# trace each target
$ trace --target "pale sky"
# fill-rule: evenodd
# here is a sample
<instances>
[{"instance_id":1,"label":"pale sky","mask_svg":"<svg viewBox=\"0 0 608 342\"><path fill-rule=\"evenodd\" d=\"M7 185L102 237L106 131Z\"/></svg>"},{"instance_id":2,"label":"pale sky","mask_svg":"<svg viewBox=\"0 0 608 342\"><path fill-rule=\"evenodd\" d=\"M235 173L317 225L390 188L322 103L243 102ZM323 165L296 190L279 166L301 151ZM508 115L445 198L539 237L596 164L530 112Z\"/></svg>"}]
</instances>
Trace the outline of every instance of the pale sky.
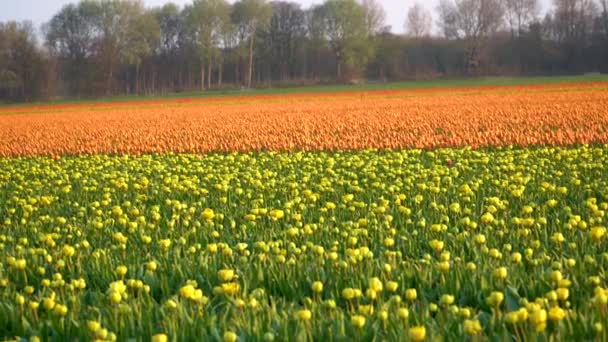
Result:
<instances>
[{"instance_id":1,"label":"pale sky","mask_svg":"<svg viewBox=\"0 0 608 342\"><path fill-rule=\"evenodd\" d=\"M0 0L0 21L17 20L15 21L30 20L39 28L40 24L46 22L66 4L71 3L76 3L78 0ZM410 7L417 1L425 6L433 12L433 16L436 17L434 12L439 0L380 0L387 14L387 25L392 26L392 31L396 33L402 33L407 10ZM323 2L323 0L291 0L301 4L303 8L307 8L312 4L318 4ZM150 7L160 6L170 1L167 0L144 0L145 4ZM193 2L190 0L173 0L172 2L182 5ZM541 0L540 2L547 8L552 0Z\"/></svg>"}]
</instances>

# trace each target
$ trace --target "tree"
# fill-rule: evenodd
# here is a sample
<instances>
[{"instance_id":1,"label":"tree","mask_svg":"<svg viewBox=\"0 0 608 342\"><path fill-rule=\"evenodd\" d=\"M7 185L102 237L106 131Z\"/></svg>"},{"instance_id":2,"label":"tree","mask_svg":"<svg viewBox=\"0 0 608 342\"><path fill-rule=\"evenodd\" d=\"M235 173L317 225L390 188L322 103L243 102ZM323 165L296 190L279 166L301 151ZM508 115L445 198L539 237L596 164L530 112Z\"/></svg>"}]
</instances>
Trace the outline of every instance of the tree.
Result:
<instances>
[{"instance_id":1,"label":"tree","mask_svg":"<svg viewBox=\"0 0 608 342\"><path fill-rule=\"evenodd\" d=\"M65 6L55 15L45 27L46 46L60 58L59 66L62 70L63 78L68 85L70 93L80 95L87 89L91 89L94 75L93 65L89 59L97 54L100 33L100 28L96 25L98 9L96 4L90 1L83 1L76 5L70 4Z\"/></svg>"},{"instance_id":2,"label":"tree","mask_svg":"<svg viewBox=\"0 0 608 342\"><path fill-rule=\"evenodd\" d=\"M378 43L377 47L378 49L370 65L368 73L376 77L383 82L389 79L398 79L402 77L402 69L404 56L403 39L398 35L388 32L384 32L376 37Z\"/></svg>"},{"instance_id":3,"label":"tree","mask_svg":"<svg viewBox=\"0 0 608 342\"><path fill-rule=\"evenodd\" d=\"M525 69L524 56L529 56L531 51L527 51L530 47L530 38L534 37L531 31L531 26L537 19L539 8L538 0L504 0L505 16L511 32L511 47L509 50L514 62L517 62L520 73Z\"/></svg>"},{"instance_id":4,"label":"tree","mask_svg":"<svg viewBox=\"0 0 608 342\"><path fill-rule=\"evenodd\" d=\"M537 18L539 0L441 0L437 10L439 27L443 37L431 37L431 14L423 5L414 3L408 9L405 30L413 40L390 32L390 27L384 26L385 14L381 0L324 0L321 4L303 8L294 0L193 0L183 8L171 3L151 9L144 8L144 0L81 0L63 7L42 27L45 44L38 46L35 29L28 23L0 23L0 98L37 99L60 89L67 96L136 93L161 93L210 88L216 77L220 88L224 77L236 85L251 86L255 83L293 80L297 78L304 82L345 82L361 76L390 80L413 79L468 73L558 73L608 70L608 0L553 0L553 7L542 20Z\"/></svg>"},{"instance_id":5,"label":"tree","mask_svg":"<svg viewBox=\"0 0 608 342\"><path fill-rule=\"evenodd\" d=\"M247 83L247 87L251 88L252 83L253 69L254 47L256 34L259 30L263 30L268 26L272 13L272 9L265 0L242 0L234 4L233 15L233 19L241 34L243 40L248 40L249 44L249 55Z\"/></svg>"},{"instance_id":6,"label":"tree","mask_svg":"<svg viewBox=\"0 0 608 342\"><path fill-rule=\"evenodd\" d=\"M430 34L432 25L432 18L431 13L418 3L415 3L408 11L406 20L405 25L405 30L411 37L418 38L426 37Z\"/></svg>"},{"instance_id":7,"label":"tree","mask_svg":"<svg viewBox=\"0 0 608 342\"><path fill-rule=\"evenodd\" d=\"M156 92L156 81L158 78L159 87L162 93L167 87L173 89L181 87L180 77L182 66L180 59L180 50L183 46L182 41L185 24L179 6L173 3L169 3L151 10L152 15L154 15L159 26L159 40L154 52L154 73L152 79L153 84L152 87L154 92Z\"/></svg>"},{"instance_id":8,"label":"tree","mask_svg":"<svg viewBox=\"0 0 608 342\"><path fill-rule=\"evenodd\" d=\"M267 32L264 36L264 44L270 58L266 63L275 73L278 79L285 80L289 78L294 74L298 57L298 53L306 35L305 17L305 13L297 3L281 1L275 1L271 3L273 9L269 27Z\"/></svg>"},{"instance_id":9,"label":"tree","mask_svg":"<svg viewBox=\"0 0 608 342\"><path fill-rule=\"evenodd\" d=\"M158 48L160 53L165 54L170 54L175 53L179 47L179 43L182 23L179 7L173 3L168 3L159 8L153 10L152 12L158 23L160 31Z\"/></svg>"},{"instance_id":10,"label":"tree","mask_svg":"<svg viewBox=\"0 0 608 342\"><path fill-rule=\"evenodd\" d=\"M365 65L371 52L367 44L368 33L366 25L366 19L363 7L353 0L327 0L320 9L319 14L322 18L324 33L335 55L337 64L336 69L337 80L343 80L342 68L343 64L349 67L356 68Z\"/></svg>"},{"instance_id":11,"label":"tree","mask_svg":"<svg viewBox=\"0 0 608 342\"><path fill-rule=\"evenodd\" d=\"M503 25L504 12L504 8L499 0L441 0L438 10L440 19L439 24L447 38L473 38L486 37L495 32Z\"/></svg>"},{"instance_id":12,"label":"tree","mask_svg":"<svg viewBox=\"0 0 608 342\"><path fill-rule=\"evenodd\" d=\"M124 58L129 65L134 65L136 69L135 78L135 93L140 93L140 68L144 59L152 54L154 47L158 45L158 41L160 38L160 27L155 17L149 12L145 11L145 12L136 13L132 19L130 30L127 35L126 44L128 47L124 53Z\"/></svg>"},{"instance_id":13,"label":"tree","mask_svg":"<svg viewBox=\"0 0 608 342\"><path fill-rule=\"evenodd\" d=\"M564 59L563 63L565 67L574 71L583 68L584 50L590 40L593 27L594 15L600 11L593 0L554 0L553 25L554 35L561 47Z\"/></svg>"},{"instance_id":14,"label":"tree","mask_svg":"<svg viewBox=\"0 0 608 342\"><path fill-rule=\"evenodd\" d=\"M601 5L603 10L601 15L605 33L608 35L608 0L601 0Z\"/></svg>"},{"instance_id":15,"label":"tree","mask_svg":"<svg viewBox=\"0 0 608 342\"><path fill-rule=\"evenodd\" d=\"M468 71L477 67L479 62L478 57L484 40L492 35L503 25L504 9L500 0L441 0L438 9L440 19L439 24L446 38L451 38L464 39L467 44L465 56L466 70Z\"/></svg>"},{"instance_id":16,"label":"tree","mask_svg":"<svg viewBox=\"0 0 608 342\"><path fill-rule=\"evenodd\" d=\"M307 45L307 57L311 64L310 78L318 81L321 77L322 52L327 49L328 43L325 33L324 20L324 5L315 5L306 11L305 16L305 22L308 39Z\"/></svg>"},{"instance_id":17,"label":"tree","mask_svg":"<svg viewBox=\"0 0 608 342\"><path fill-rule=\"evenodd\" d=\"M44 80L46 62L38 48L32 24L28 22L16 23L18 22L9 22L7 23L0 23L0 98L5 98L13 100L29 100L41 97Z\"/></svg>"},{"instance_id":18,"label":"tree","mask_svg":"<svg viewBox=\"0 0 608 342\"><path fill-rule=\"evenodd\" d=\"M188 23L197 48L201 66L201 90L205 90L205 67L207 67L207 86L211 88L212 72L212 64L214 59L218 59L221 52L220 46L223 35L223 31L230 20L230 5L224 0L195 0L189 9L188 14Z\"/></svg>"},{"instance_id":19,"label":"tree","mask_svg":"<svg viewBox=\"0 0 608 342\"><path fill-rule=\"evenodd\" d=\"M517 36L518 37L522 35L525 29L527 29L530 24L536 20L539 10L538 0L504 0L506 19L509 24L511 31L513 37Z\"/></svg>"},{"instance_id":20,"label":"tree","mask_svg":"<svg viewBox=\"0 0 608 342\"><path fill-rule=\"evenodd\" d=\"M218 68L219 66L218 75L218 86L221 87L223 79L223 66L227 58L234 55L234 52L238 46L239 42L238 36L238 32L232 20L233 7L230 8L229 20L226 21L222 30L221 31L221 42L223 53L219 54Z\"/></svg>"},{"instance_id":21,"label":"tree","mask_svg":"<svg viewBox=\"0 0 608 342\"><path fill-rule=\"evenodd\" d=\"M375 0L362 0L361 5L364 12L366 30L369 36L373 36L385 30L386 13L382 5Z\"/></svg>"},{"instance_id":22,"label":"tree","mask_svg":"<svg viewBox=\"0 0 608 342\"><path fill-rule=\"evenodd\" d=\"M608 66L604 65L606 60L608 60L608 0L600 0L601 12L596 19L596 23L593 36L593 40L592 44L594 47L593 52L594 50L593 56L596 61L597 66L596 69L605 72L608 70Z\"/></svg>"},{"instance_id":23,"label":"tree","mask_svg":"<svg viewBox=\"0 0 608 342\"><path fill-rule=\"evenodd\" d=\"M572 42L586 39L591 29L591 24L593 20L593 15L598 12L597 7L593 0L554 0L554 13L555 27L557 34L559 40Z\"/></svg>"},{"instance_id":24,"label":"tree","mask_svg":"<svg viewBox=\"0 0 608 342\"><path fill-rule=\"evenodd\" d=\"M115 72L122 62L136 68L135 84L136 92L138 87L139 69L142 59L151 53L160 35L160 28L155 17L146 11L141 0L124 1L120 0L110 0L99 2L86 0L82 3L89 3L93 7L95 22L100 33L98 45L98 57L105 71L105 94L110 94L112 90L112 84Z\"/></svg>"}]
</instances>

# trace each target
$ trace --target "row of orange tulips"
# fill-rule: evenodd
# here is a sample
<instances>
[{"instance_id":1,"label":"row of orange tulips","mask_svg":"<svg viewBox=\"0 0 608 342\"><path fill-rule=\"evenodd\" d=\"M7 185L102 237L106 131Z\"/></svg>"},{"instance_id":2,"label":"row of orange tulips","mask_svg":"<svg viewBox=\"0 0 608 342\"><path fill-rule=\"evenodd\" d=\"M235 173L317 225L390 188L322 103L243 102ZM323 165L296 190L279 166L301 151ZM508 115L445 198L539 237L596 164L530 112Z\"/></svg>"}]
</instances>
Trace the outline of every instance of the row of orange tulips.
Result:
<instances>
[{"instance_id":1,"label":"row of orange tulips","mask_svg":"<svg viewBox=\"0 0 608 342\"><path fill-rule=\"evenodd\" d=\"M333 150L375 148L385 149L417 147L425 148L469 146L473 147L515 145L564 145L608 142L608 94L606 83L513 87L492 87L386 91L287 95L283 96L248 96L184 100L161 100L121 103L21 107L0 109L0 156L96 153L123 153L288 150Z\"/></svg>"}]
</instances>

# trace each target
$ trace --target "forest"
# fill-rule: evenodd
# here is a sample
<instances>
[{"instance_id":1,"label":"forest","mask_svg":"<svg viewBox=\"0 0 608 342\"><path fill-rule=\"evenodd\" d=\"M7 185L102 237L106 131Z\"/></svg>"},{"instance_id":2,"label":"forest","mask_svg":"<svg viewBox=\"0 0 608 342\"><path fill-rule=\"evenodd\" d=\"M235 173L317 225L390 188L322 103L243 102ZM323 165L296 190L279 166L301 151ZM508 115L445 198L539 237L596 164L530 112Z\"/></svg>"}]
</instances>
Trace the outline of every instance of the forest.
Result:
<instances>
[{"instance_id":1,"label":"forest","mask_svg":"<svg viewBox=\"0 0 608 342\"><path fill-rule=\"evenodd\" d=\"M0 22L0 103L63 98L86 98L121 95L160 95L178 92L275 87L320 84L351 84L458 77L509 75L560 75L608 72L608 0L553 0L549 10L542 10L538 0L442 0L432 13L420 4L405 6L404 34L397 34L387 24L380 0L328 0L308 8L288 1L242 0L230 3L225 0L195 0L183 7L172 3L152 8L137 0L84 0L65 6L39 28L28 22Z\"/></svg>"}]
</instances>

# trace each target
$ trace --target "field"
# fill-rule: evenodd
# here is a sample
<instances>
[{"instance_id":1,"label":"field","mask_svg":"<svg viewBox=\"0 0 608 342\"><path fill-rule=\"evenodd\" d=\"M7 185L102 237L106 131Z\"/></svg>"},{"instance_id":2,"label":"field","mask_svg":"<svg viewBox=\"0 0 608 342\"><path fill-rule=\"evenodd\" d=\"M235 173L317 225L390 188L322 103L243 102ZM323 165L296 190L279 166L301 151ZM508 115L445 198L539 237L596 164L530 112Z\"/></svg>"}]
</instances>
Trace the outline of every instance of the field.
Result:
<instances>
[{"instance_id":1,"label":"field","mask_svg":"<svg viewBox=\"0 0 608 342\"><path fill-rule=\"evenodd\" d=\"M194 99L152 100L147 101L7 107L0 109L0 156L109 153L220 152L245 151L336 150L415 148L506 146L511 145L524 146L608 142L608 82L585 82L547 85L470 87L464 88L430 88L379 91L247 96Z\"/></svg>"},{"instance_id":2,"label":"field","mask_svg":"<svg viewBox=\"0 0 608 342\"><path fill-rule=\"evenodd\" d=\"M19 340L266 341L481 340L608 340L608 238L608 82L596 81L525 85L500 85L238 96L0 107L0 337Z\"/></svg>"}]
</instances>

